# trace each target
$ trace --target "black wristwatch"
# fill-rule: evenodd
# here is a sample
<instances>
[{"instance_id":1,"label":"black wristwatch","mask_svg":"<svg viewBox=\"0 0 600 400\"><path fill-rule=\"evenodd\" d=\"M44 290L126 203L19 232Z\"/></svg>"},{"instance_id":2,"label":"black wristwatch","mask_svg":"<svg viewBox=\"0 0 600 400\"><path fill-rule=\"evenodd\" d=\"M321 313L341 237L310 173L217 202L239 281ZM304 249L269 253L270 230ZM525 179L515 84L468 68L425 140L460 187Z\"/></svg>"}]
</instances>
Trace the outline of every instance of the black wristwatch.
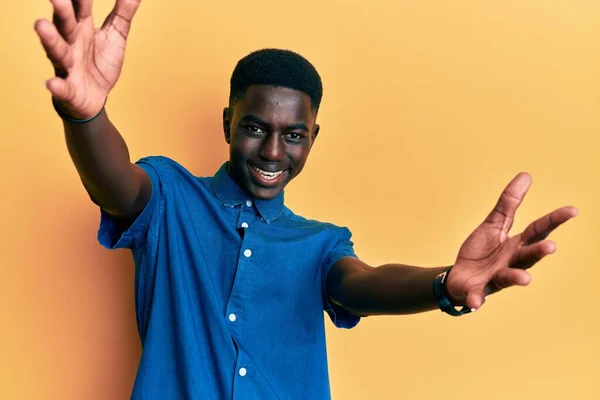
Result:
<instances>
[{"instance_id":1,"label":"black wristwatch","mask_svg":"<svg viewBox=\"0 0 600 400\"><path fill-rule=\"evenodd\" d=\"M465 306L459 310L452 302L449 295L446 285L447 278L449 273L453 266L451 266L441 273L437 275L434 281L433 288L434 296L437 304L441 311L453 316L461 316L471 312L470 308Z\"/></svg>"}]
</instances>

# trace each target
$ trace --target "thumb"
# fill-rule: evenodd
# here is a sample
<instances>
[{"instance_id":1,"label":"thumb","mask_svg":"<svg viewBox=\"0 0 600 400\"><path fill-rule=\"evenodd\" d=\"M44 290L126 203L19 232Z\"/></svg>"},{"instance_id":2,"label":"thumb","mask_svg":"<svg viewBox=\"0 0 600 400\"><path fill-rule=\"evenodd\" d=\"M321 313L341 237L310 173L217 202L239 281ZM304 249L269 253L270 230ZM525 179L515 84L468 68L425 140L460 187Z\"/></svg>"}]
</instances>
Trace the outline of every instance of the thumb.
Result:
<instances>
[{"instance_id":1,"label":"thumb","mask_svg":"<svg viewBox=\"0 0 600 400\"><path fill-rule=\"evenodd\" d=\"M477 287L472 289L471 289L467 295L466 301L466 305L473 311L478 310L484 304L486 295L485 292L484 287Z\"/></svg>"},{"instance_id":2,"label":"thumb","mask_svg":"<svg viewBox=\"0 0 600 400\"><path fill-rule=\"evenodd\" d=\"M52 95L57 101L62 102L67 102L71 99L72 95L72 89L70 85L63 79L59 77L55 77L46 81L46 88L50 91Z\"/></svg>"}]
</instances>

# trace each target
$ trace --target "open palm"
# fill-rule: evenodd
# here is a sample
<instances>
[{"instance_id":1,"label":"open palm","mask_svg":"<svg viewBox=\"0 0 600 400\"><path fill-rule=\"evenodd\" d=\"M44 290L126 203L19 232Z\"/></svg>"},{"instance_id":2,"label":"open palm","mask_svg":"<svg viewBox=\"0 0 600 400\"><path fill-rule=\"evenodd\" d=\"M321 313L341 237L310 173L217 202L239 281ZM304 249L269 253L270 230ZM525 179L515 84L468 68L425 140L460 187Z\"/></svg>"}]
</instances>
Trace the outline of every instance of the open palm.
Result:
<instances>
[{"instance_id":1,"label":"open palm","mask_svg":"<svg viewBox=\"0 0 600 400\"><path fill-rule=\"evenodd\" d=\"M531 177L524 172L514 178L504 190L495 207L485 220L467 239L460 248L454 267L448 277L447 286L449 294L458 304L464 304L473 309L481 307L487 295L513 285L526 286L531 278L526 270L547 255L553 253L556 248L554 243L545 238L560 225L577 215L577 209L569 206L560 208L534 221L522 232L511 237L508 235L513 223L515 214L531 184Z\"/></svg>"},{"instance_id":2,"label":"open palm","mask_svg":"<svg viewBox=\"0 0 600 400\"><path fill-rule=\"evenodd\" d=\"M88 118L98 113L102 108L110 91L116 83L120 75L124 59L126 41L134 14L139 6L141 0L117 0L115 6L100 28L95 29L92 14L92 0L52 0L54 12L53 22L43 19L36 21L35 28L48 57L54 66L56 76L45 83L54 99L66 112L77 118Z\"/></svg>"}]
</instances>

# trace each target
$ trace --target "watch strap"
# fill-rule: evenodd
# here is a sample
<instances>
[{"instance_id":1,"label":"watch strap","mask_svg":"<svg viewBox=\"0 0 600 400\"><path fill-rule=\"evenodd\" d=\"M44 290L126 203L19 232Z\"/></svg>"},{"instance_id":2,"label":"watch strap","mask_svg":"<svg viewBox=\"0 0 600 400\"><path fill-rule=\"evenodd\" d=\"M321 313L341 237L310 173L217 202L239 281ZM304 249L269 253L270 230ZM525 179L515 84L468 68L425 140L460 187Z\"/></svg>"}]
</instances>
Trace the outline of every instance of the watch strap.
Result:
<instances>
[{"instance_id":1,"label":"watch strap","mask_svg":"<svg viewBox=\"0 0 600 400\"><path fill-rule=\"evenodd\" d=\"M435 277L433 288L434 295L436 303L441 311L453 316L461 316L471 312L471 308L464 306L459 310L452 302L446 286L448 275L451 270L454 266L451 266Z\"/></svg>"}]
</instances>

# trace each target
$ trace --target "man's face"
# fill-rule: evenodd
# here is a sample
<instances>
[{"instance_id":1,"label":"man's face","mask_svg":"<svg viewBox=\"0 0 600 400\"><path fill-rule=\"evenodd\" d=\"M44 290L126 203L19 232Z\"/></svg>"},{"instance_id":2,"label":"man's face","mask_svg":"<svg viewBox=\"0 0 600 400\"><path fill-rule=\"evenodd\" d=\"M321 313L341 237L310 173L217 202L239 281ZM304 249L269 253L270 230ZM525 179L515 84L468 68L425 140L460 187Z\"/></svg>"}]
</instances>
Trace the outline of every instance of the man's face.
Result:
<instances>
[{"instance_id":1,"label":"man's face","mask_svg":"<svg viewBox=\"0 0 600 400\"><path fill-rule=\"evenodd\" d=\"M249 194L257 199L271 199L277 196L290 181L302 171L313 143L319 133L319 127L316 123L316 112L312 108L310 97L304 93L293 89L264 85L252 85L247 90L244 98L238 101L232 108L225 108L223 115L223 123L225 138L230 147L229 175Z\"/></svg>"}]
</instances>

